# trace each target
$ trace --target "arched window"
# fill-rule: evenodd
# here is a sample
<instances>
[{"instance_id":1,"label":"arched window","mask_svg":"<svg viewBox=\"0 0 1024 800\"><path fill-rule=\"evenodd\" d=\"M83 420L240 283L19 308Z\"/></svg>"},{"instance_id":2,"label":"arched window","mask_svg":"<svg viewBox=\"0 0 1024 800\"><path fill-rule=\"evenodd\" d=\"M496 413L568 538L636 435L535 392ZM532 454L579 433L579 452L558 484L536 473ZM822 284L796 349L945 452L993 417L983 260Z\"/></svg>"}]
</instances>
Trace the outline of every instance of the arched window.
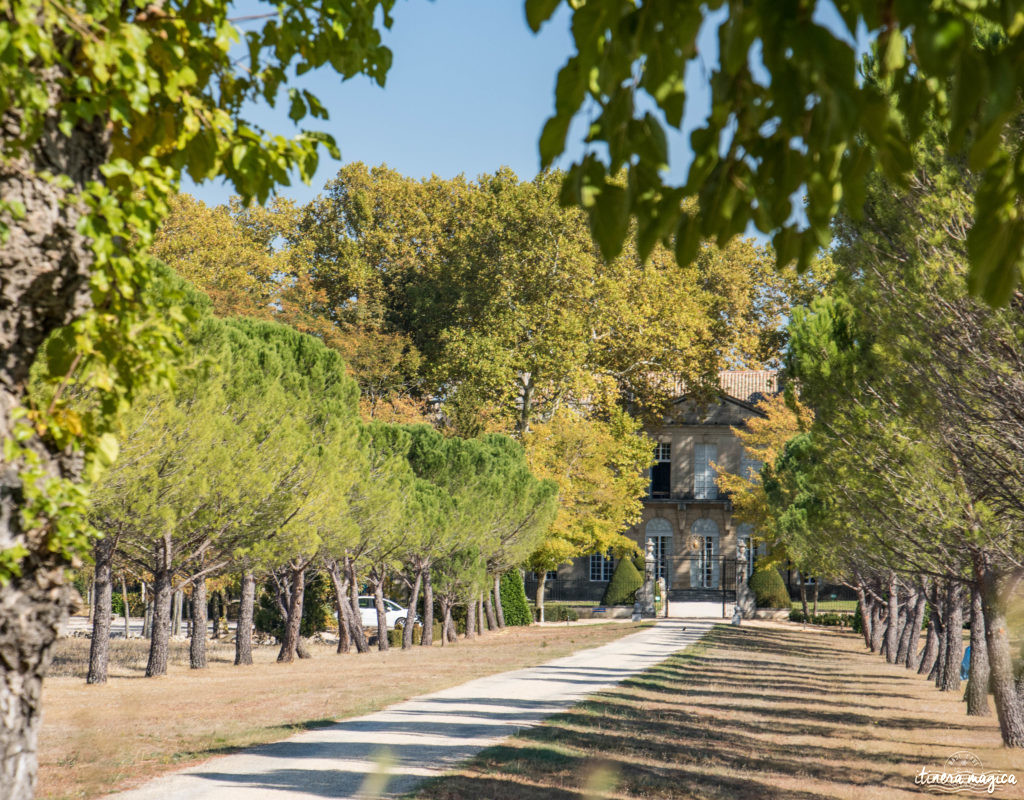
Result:
<instances>
[{"instance_id":1,"label":"arched window","mask_svg":"<svg viewBox=\"0 0 1024 800\"><path fill-rule=\"evenodd\" d=\"M719 589L719 536L717 524L712 519L702 518L695 521L692 527L693 540L692 544L697 553L691 560L691 587Z\"/></svg>"}]
</instances>

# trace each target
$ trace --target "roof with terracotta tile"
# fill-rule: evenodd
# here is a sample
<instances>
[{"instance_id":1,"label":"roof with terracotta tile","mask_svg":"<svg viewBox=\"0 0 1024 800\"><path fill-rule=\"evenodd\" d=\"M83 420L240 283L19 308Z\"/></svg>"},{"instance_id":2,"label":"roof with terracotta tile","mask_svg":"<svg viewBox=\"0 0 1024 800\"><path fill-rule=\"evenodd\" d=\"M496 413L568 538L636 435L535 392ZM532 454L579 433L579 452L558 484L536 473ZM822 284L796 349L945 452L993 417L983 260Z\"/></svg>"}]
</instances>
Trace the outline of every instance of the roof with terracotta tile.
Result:
<instances>
[{"instance_id":1,"label":"roof with terracotta tile","mask_svg":"<svg viewBox=\"0 0 1024 800\"><path fill-rule=\"evenodd\" d=\"M722 390L725 394L748 403L755 403L764 397L775 394L779 391L778 378L778 372L774 370L727 370L719 373L719 382Z\"/></svg>"}]
</instances>

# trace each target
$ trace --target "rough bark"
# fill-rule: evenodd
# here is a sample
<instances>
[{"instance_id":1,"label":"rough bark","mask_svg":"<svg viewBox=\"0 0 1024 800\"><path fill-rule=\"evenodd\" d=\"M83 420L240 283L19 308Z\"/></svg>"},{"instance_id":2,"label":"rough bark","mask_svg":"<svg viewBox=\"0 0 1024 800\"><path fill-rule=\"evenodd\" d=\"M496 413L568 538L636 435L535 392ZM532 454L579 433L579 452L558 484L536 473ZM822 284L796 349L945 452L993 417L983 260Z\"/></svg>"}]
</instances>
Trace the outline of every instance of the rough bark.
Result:
<instances>
[{"instance_id":1,"label":"rough bark","mask_svg":"<svg viewBox=\"0 0 1024 800\"><path fill-rule=\"evenodd\" d=\"M537 622L542 623L545 621L544 616L544 601L545 581L543 577L538 578L535 599L535 604L538 616ZM538 573L543 576L544 572Z\"/></svg>"},{"instance_id":2,"label":"rough bark","mask_svg":"<svg viewBox=\"0 0 1024 800\"><path fill-rule=\"evenodd\" d=\"M865 642L865 646L870 648L872 640L872 631L874 599L871 595L864 591L863 587L858 584L857 591L860 605L860 609L862 632Z\"/></svg>"},{"instance_id":3,"label":"rough bark","mask_svg":"<svg viewBox=\"0 0 1024 800\"><path fill-rule=\"evenodd\" d=\"M982 605L985 622L986 647L990 671L990 679L994 702L1004 745L1010 747L1024 747L1024 704L1014 681L1013 661L1008 634L1006 611L1006 602L1014 587L1024 576L1024 571L1020 570L1004 575L999 574L983 561L977 566L975 571L982 597Z\"/></svg>"},{"instance_id":4,"label":"rough bark","mask_svg":"<svg viewBox=\"0 0 1024 800\"><path fill-rule=\"evenodd\" d=\"M899 618L898 649L895 663L905 665L907 660L907 655L909 648L913 618L913 614L916 603L916 592L911 592L899 614Z\"/></svg>"},{"instance_id":5,"label":"rough bark","mask_svg":"<svg viewBox=\"0 0 1024 800\"><path fill-rule=\"evenodd\" d=\"M468 639L475 638L477 634L477 601L471 598L467 603L467 610L465 637Z\"/></svg>"},{"instance_id":6,"label":"rough bark","mask_svg":"<svg viewBox=\"0 0 1024 800\"><path fill-rule=\"evenodd\" d=\"M223 604L222 599L222 595L220 591L215 591L210 598L210 615L212 623L212 639L216 640L220 638L220 623Z\"/></svg>"},{"instance_id":7,"label":"rough bark","mask_svg":"<svg viewBox=\"0 0 1024 800\"><path fill-rule=\"evenodd\" d=\"M413 645L414 621L416 618L416 611L422 584L422 570L417 568L411 590L411 594L408 606L408 614L405 627L403 631L402 649L410 649Z\"/></svg>"},{"instance_id":8,"label":"rough bark","mask_svg":"<svg viewBox=\"0 0 1024 800\"><path fill-rule=\"evenodd\" d=\"M164 676L167 671L169 638L170 634L172 590L172 574L170 569L171 557L171 546L170 537L166 536L157 547L157 563L154 569L153 606L152 631L146 677Z\"/></svg>"},{"instance_id":9,"label":"rough bark","mask_svg":"<svg viewBox=\"0 0 1024 800\"><path fill-rule=\"evenodd\" d=\"M176 637L181 635L182 610L183 604L183 591L179 589L173 592L172 599L172 608L171 635Z\"/></svg>"},{"instance_id":10,"label":"rough bark","mask_svg":"<svg viewBox=\"0 0 1024 800\"><path fill-rule=\"evenodd\" d=\"M284 629L281 647L276 660L280 663L291 663L296 659L299 643L305 580L305 564L291 563L288 570L288 578L290 585L290 594L288 600L287 615L284 619Z\"/></svg>"},{"instance_id":11,"label":"rough bark","mask_svg":"<svg viewBox=\"0 0 1024 800\"><path fill-rule=\"evenodd\" d=\"M481 635L487 631L484 609L484 595L482 594L478 597L477 608L477 615L478 631Z\"/></svg>"},{"instance_id":12,"label":"rough bark","mask_svg":"<svg viewBox=\"0 0 1024 800\"><path fill-rule=\"evenodd\" d=\"M967 712L969 716L988 716L991 712L988 701L988 694L990 673L985 640L985 624L980 590L975 584L972 588L969 673L967 691Z\"/></svg>"},{"instance_id":13,"label":"rough bark","mask_svg":"<svg viewBox=\"0 0 1024 800\"><path fill-rule=\"evenodd\" d=\"M963 637L963 594L962 587L957 583L951 581L947 592L946 627L946 642L944 666L940 687L941 691L959 691L961 686L961 666L964 654Z\"/></svg>"},{"instance_id":14,"label":"rough bark","mask_svg":"<svg viewBox=\"0 0 1024 800\"><path fill-rule=\"evenodd\" d=\"M108 536L97 541L93 549L95 564L93 586L93 620L88 673L86 679L88 684L99 684L106 683L108 675L110 636L112 620L112 564L115 542L112 537Z\"/></svg>"},{"instance_id":15,"label":"rough bark","mask_svg":"<svg viewBox=\"0 0 1024 800\"><path fill-rule=\"evenodd\" d=\"M357 628L361 635L362 627L354 625L352 607L348 595L350 583L347 575L337 560L330 559L326 562L328 573L331 579L335 594L336 610L338 614L339 626L339 638L338 653L348 652L353 642L359 652L366 652L367 648L365 637L361 641L356 635Z\"/></svg>"},{"instance_id":16,"label":"rough bark","mask_svg":"<svg viewBox=\"0 0 1024 800\"><path fill-rule=\"evenodd\" d=\"M131 638L130 623L130 612L129 599L125 577L122 572L120 579L122 598L124 625L124 632L126 641Z\"/></svg>"},{"instance_id":17,"label":"rough bark","mask_svg":"<svg viewBox=\"0 0 1024 800\"><path fill-rule=\"evenodd\" d=\"M386 608L384 603L383 590L383 577L375 574L373 582L374 598L374 602L377 618L377 629L378 651L385 651L389 649L389 644L387 632Z\"/></svg>"},{"instance_id":18,"label":"rough bark","mask_svg":"<svg viewBox=\"0 0 1024 800\"><path fill-rule=\"evenodd\" d=\"M370 648L362 624L358 600L359 593L355 573L355 567L351 558L347 557L344 560L344 573L346 578L349 595L348 609L349 629L350 634L357 648L358 652L363 653L368 652Z\"/></svg>"},{"instance_id":19,"label":"rough bark","mask_svg":"<svg viewBox=\"0 0 1024 800\"><path fill-rule=\"evenodd\" d=\"M487 622L487 626L489 630L493 631L498 629L498 625L494 606L492 602L490 589L483 596L483 607Z\"/></svg>"},{"instance_id":20,"label":"rough bark","mask_svg":"<svg viewBox=\"0 0 1024 800\"><path fill-rule=\"evenodd\" d=\"M885 630L884 622L885 620L885 609L882 601L876 601L872 609L871 639L870 646L872 652L879 653L881 649Z\"/></svg>"},{"instance_id":21,"label":"rough bark","mask_svg":"<svg viewBox=\"0 0 1024 800\"><path fill-rule=\"evenodd\" d=\"M501 599L500 585L501 575L495 575L493 591L494 597L494 606L498 629L503 629L505 626L505 621Z\"/></svg>"},{"instance_id":22,"label":"rough bark","mask_svg":"<svg viewBox=\"0 0 1024 800\"><path fill-rule=\"evenodd\" d=\"M452 616L452 602L442 594L440 602L442 613L442 626L441 637L443 646L449 643L456 643L457 637Z\"/></svg>"},{"instance_id":23,"label":"rough bark","mask_svg":"<svg viewBox=\"0 0 1024 800\"><path fill-rule=\"evenodd\" d=\"M925 675L930 677L938 656L939 644L941 637L941 618L939 610L938 593L937 586L933 586L931 592L931 609L925 645L919 660L918 674Z\"/></svg>"},{"instance_id":24,"label":"rough bark","mask_svg":"<svg viewBox=\"0 0 1024 800\"><path fill-rule=\"evenodd\" d=\"M205 578L201 577L193 581L193 588L191 600L191 610L192 628L190 646L190 669L205 669L207 665L206 643L207 621L207 592Z\"/></svg>"},{"instance_id":25,"label":"rough bark","mask_svg":"<svg viewBox=\"0 0 1024 800\"><path fill-rule=\"evenodd\" d=\"M916 670L919 666L919 659L918 646L927 606L927 591L923 588L918 593L913 613L908 624L909 633L905 666L911 670Z\"/></svg>"},{"instance_id":26,"label":"rough bark","mask_svg":"<svg viewBox=\"0 0 1024 800\"><path fill-rule=\"evenodd\" d=\"M91 304L89 278L94 256L89 242L78 226L85 206L72 200L90 180L103 180L98 168L109 157L109 134L105 119L79 123L67 136L59 132L56 94L64 77L55 70L51 80L54 112L44 120L40 137L27 151L10 152L6 142L20 137L20 112L14 107L0 116L0 198L21 203L26 213L16 222L4 211L2 220L9 225L9 237L0 247L0 442L11 438L14 414L25 407L29 370L48 335L85 312ZM25 800L33 795L37 765L36 756L42 681L58 631L78 595L66 580L67 561L49 547L49 526L24 529L21 513L25 500L20 478L21 463L0 460L0 552L22 547L27 554L19 561L20 574L0 586L0 795L7 800ZM34 435L22 443L35 453L42 468L51 476L77 480L83 464L79 453L56 450L52 444ZM62 186L41 176L43 172L67 177L71 184Z\"/></svg>"},{"instance_id":27,"label":"rough bark","mask_svg":"<svg viewBox=\"0 0 1024 800\"><path fill-rule=\"evenodd\" d=\"M890 578L888 588L888 621L885 634L886 658L888 663L896 663L898 651L899 598L897 577L893 574Z\"/></svg>"},{"instance_id":28,"label":"rough bark","mask_svg":"<svg viewBox=\"0 0 1024 800\"><path fill-rule=\"evenodd\" d=\"M255 590L256 584L255 576L252 570L244 570L242 574L241 593L235 643L235 665L252 665L252 637L254 617Z\"/></svg>"},{"instance_id":29,"label":"rough bark","mask_svg":"<svg viewBox=\"0 0 1024 800\"><path fill-rule=\"evenodd\" d=\"M430 568L428 565L423 572L424 609L423 620L423 629L421 639L421 646L432 646L433 640L433 623L434 619L433 612L433 591Z\"/></svg>"}]
</instances>

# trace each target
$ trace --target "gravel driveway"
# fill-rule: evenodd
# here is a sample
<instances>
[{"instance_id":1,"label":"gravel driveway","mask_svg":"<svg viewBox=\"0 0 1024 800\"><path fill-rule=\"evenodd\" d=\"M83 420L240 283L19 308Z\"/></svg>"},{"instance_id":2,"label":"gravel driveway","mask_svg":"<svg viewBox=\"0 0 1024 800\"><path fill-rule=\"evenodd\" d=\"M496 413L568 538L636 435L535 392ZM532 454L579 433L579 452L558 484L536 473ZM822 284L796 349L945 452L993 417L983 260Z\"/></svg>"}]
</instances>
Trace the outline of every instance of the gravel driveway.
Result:
<instances>
[{"instance_id":1,"label":"gravel driveway","mask_svg":"<svg viewBox=\"0 0 1024 800\"><path fill-rule=\"evenodd\" d=\"M344 798L391 797L411 791L420 781L440 774L491 745L595 693L656 664L700 639L715 623L706 620L690 621L672 619L604 645L535 667L493 675L389 707L382 711L299 734L286 740L215 759L154 780L134 790L110 796L119 800L291 800L295 798Z\"/></svg>"}]
</instances>

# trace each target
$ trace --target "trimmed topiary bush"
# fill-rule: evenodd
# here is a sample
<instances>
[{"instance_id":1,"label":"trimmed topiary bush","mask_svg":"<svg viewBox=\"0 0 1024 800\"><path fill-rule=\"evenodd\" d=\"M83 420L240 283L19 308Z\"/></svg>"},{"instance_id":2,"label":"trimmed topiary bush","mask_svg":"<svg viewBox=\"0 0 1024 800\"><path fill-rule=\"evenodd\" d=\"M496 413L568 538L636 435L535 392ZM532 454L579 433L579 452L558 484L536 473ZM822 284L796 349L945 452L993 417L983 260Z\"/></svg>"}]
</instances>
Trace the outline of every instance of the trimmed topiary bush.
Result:
<instances>
[{"instance_id":1,"label":"trimmed topiary bush","mask_svg":"<svg viewBox=\"0 0 1024 800\"><path fill-rule=\"evenodd\" d=\"M532 621L532 616L526 596L521 574L518 570L512 570L501 577L500 586L500 598L506 626L529 626Z\"/></svg>"},{"instance_id":2,"label":"trimmed topiary bush","mask_svg":"<svg viewBox=\"0 0 1024 800\"><path fill-rule=\"evenodd\" d=\"M784 582L777 569L769 567L755 571L748 581L748 585L755 597L756 607L761 608L790 608L790 598Z\"/></svg>"},{"instance_id":3,"label":"trimmed topiary bush","mask_svg":"<svg viewBox=\"0 0 1024 800\"><path fill-rule=\"evenodd\" d=\"M643 585L643 577L630 558L621 558L614 571L602 599L602 605L608 606L623 605L634 605L636 591Z\"/></svg>"}]
</instances>

